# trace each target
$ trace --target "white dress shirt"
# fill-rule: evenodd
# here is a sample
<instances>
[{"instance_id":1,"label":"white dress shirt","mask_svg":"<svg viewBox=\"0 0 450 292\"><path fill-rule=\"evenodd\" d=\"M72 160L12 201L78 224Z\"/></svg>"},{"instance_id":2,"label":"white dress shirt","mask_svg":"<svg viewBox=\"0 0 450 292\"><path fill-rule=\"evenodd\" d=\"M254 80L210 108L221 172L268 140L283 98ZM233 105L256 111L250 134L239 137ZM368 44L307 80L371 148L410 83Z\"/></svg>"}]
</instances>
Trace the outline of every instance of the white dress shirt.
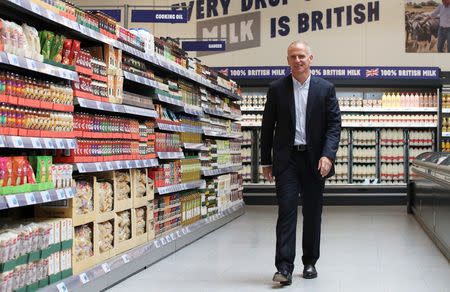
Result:
<instances>
[{"instance_id":1,"label":"white dress shirt","mask_svg":"<svg viewBox=\"0 0 450 292\"><path fill-rule=\"evenodd\" d=\"M441 4L429 15L433 18L440 17L440 27L449 28L450 26L450 5L447 7L446 7L442 4Z\"/></svg>"},{"instance_id":2,"label":"white dress shirt","mask_svg":"<svg viewBox=\"0 0 450 292\"><path fill-rule=\"evenodd\" d=\"M306 111L308 95L310 83L310 74L306 81L302 84L298 81L292 76L293 84L293 88L295 104L295 115L296 127L295 134L294 145L306 145Z\"/></svg>"}]
</instances>

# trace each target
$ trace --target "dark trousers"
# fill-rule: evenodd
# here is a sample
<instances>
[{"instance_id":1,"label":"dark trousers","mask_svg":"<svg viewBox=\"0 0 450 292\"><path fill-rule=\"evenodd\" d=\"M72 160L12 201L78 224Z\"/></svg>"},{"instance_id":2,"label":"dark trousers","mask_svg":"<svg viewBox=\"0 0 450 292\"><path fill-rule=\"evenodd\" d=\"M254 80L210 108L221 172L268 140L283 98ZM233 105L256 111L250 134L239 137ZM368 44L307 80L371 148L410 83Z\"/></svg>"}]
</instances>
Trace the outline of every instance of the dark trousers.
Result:
<instances>
[{"instance_id":1,"label":"dark trousers","mask_svg":"<svg viewBox=\"0 0 450 292\"><path fill-rule=\"evenodd\" d=\"M438 34L438 42L437 49L438 47L438 52L444 52L444 47L446 41L447 43L447 52L450 52L450 27L445 28L443 27L439 27Z\"/></svg>"},{"instance_id":2,"label":"dark trousers","mask_svg":"<svg viewBox=\"0 0 450 292\"><path fill-rule=\"evenodd\" d=\"M298 205L299 193L301 193L302 202L303 224L303 231L302 244L303 252L302 261L304 265L311 264L315 264L319 257L320 253L321 216L322 212L324 181L318 174L317 166L311 165L307 151L301 152L292 151L289 166L276 177L276 188L278 204L278 219L276 229L276 252L275 265L278 271L285 270L293 273L294 267L294 262L296 251L296 235L298 211Z\"/></svg>"}]
</instances>

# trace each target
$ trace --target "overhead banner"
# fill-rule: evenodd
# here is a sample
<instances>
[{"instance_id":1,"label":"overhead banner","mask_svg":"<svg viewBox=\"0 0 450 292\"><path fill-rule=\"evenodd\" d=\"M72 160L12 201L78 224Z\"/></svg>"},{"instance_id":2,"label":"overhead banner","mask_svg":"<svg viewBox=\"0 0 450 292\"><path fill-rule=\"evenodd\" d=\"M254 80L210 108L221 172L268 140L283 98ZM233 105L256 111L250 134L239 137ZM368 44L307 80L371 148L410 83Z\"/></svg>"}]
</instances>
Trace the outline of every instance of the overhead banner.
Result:
<instances>
[{"instance_id":1,"label":"overhead banner","mask_svg":"<svg viewBox=\"0 0 450 292\"><path fill-rule=\"evenodd\" d=\"M99 11L111 17L117 21L117 22L121 22L121 10L119 9L97 9L93 10L87 10L90 11Z\"/></svg>"},{"instance_id":2,"label":"overhead banner","mask_svg":"<svg viewBox=\"0 0 450 292\"><path fill-rule=\"evenodd\" d=\"M368 67L349 67L327 66L311 66L311 75L318 76L327 79L413 79L439 79L439 68L435 67L378 67L374 66ZM214 68L230 78L235 79L277 79L290 74L290 67L286 66L267 67L216 67Z\"/></svg>"},{"instance_id":3,"label":"overhead banner","mask_svg":"<svg viewBox=\"0 0 450 292\"><path fill-rule=\"evenodd\" d=\"M184 10L179 11L167 10L142 10L132 10L131 19L132 22L155 23L187 23L188 19L188 11Z\"/></svg>"},{"instance_id":4,"label":"overhead banner","mask_svg":"<svg viewBox=\"0 0 450 292\"><path fill-rule=\"evenodd\" d=\"M225 41L183 41L182 44L182 49L186 51L224 51L226 48Z\"/></svg>"}]
</instances>

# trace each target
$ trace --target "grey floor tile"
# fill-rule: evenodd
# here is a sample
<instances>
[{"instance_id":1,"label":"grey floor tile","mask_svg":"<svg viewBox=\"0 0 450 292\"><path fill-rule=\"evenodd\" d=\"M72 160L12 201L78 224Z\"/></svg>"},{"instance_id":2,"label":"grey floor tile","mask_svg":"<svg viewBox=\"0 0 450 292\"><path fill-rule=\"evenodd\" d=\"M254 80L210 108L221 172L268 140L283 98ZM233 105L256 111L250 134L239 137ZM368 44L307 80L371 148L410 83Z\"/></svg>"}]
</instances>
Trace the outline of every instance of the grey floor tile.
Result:
<instances>
[{"instance_id":1,"label":"grey floor tile","mask_svg":"<svg viewBox=\"0 0 450 292\"><path fill-rule=\"evenodd\" d=\"M407 215L405 206L381 206L377 207L357 206L330 206L324 207L323 215L321 257L316 265L320 276L316 279L308 280L302 278L301 249L302 220L300 207L299 212L297 235L297 255L292 286L282 287L271 281L274 272L275 232L277 208L273 206L246 206L246 214L223 227L175 253L110 289L111 292L128 290L133 292L148 291L230 291L234 292L249 291L302 291L351 292L355 291L406 292L423 291L450 292L450 270L449 263L436 247L411 215Z\"/></svg>"}]
</instances>

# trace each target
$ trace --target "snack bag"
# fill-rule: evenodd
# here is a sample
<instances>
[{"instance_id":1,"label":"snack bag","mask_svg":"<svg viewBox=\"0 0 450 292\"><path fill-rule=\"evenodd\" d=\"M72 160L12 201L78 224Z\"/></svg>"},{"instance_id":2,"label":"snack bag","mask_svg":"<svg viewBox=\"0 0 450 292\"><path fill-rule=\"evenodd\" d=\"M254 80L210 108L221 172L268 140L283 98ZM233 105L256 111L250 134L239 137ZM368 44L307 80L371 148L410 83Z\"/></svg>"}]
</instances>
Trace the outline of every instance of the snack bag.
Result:
<instances>
[{"instance_id":1,"label":"snack bag","mask_svg":"<svg viewBox=\"0 0 450 292\"><path fill-rule=\"evenodd\" d=\"M66 39L64 42L63 46L62 55L62 64L69 65L70 61L69 57L71 52L72 42L72 40L70 39Z\"/></svg>"},{"instance_id":2,"label":"snack bag","mask_svg":"<svg viewBox=\"0 0 450 292\"><path fill-rule=\"evenodd\" d=\"M69 65L74 66L75 66L77 61L80 50L80 42L76 40L72 40L72 44L71 51L69 57Z\"/></svg>"}]
</instances>

